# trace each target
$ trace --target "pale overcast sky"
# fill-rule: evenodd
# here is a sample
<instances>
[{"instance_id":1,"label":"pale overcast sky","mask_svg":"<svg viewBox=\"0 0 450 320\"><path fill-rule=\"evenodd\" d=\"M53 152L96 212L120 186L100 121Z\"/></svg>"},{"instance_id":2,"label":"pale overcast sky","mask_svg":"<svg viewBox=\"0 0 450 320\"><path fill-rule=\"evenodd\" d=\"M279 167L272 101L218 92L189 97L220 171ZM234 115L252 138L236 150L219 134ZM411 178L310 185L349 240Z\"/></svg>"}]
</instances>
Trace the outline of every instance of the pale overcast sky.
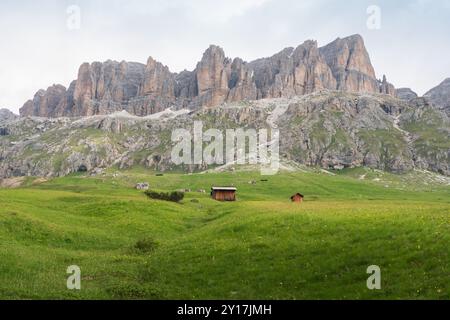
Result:
<instances>
[{"instance_id":1,"label":"pale overcast sky","mask_svg":"<svg viewBox=\"0 0 450 320\"><path fill-rule=\"evenodd\" d=\"M410 87L421 95L450 76L450 0L227 0L69 0L0 0L0 37L2 44L0 51L0 107L7 107L16 112L38 90L59 82L67 87L76 76L79 65L84 62L103 61L108 59L144 62L151 56L169 66L172 71L192 70L206 48L211 44L221 45L229 57L240 57L248 61L273 54L286 47L296 46L308 39L316 39L321 47L336 38L358 33L363 36L379 78L384 74L397 87ZM381 9L380 29L368 29L367 22L369 16L367 9L374 4ZM67 26L71 16L66 10L75 4L81 11L81 29L71 30Z\"/></svg>"}]
</instances>

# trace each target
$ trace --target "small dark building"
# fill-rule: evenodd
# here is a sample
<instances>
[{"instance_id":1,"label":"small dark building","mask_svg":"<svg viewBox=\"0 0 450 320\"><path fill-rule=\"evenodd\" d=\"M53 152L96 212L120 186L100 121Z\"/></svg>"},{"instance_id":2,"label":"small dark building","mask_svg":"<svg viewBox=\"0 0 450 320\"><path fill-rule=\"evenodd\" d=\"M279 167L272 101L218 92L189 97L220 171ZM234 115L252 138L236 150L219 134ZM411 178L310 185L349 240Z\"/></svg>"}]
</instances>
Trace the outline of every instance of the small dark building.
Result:
<instances>
[{"instance_id":1,"label":"small dark building","mask_svg":"<svg viewBox=\"0 0 450 320\"><path fill-rule=\"evenodd\" d=\"M291 197L291 201L297 203L302 203L304 199L304 195L300 194L301 193L297 193Z\"/></svg>"},{"instance_id":2,"label":"small dark building","mask_svg":"<svg viewBox=\"0 0 450 320\"><path fill-rule=\"evenodd\" d=\"M211 190L211 196L214 200L221 201L236 201L236 194L237 188L233 187L212 187Z\"/></svg>"}]
</instances>

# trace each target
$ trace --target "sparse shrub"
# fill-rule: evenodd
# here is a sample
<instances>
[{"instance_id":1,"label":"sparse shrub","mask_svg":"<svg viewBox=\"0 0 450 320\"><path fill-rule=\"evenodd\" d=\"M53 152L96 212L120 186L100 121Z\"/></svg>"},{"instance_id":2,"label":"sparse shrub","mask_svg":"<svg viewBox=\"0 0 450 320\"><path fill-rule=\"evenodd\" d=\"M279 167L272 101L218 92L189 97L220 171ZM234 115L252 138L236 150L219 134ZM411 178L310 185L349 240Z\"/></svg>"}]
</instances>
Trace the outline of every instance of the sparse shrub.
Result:
<instances>
[{"instance_id":1,"label":"sparse shrub","mask_svg":"<svg viewBox=\"0 0 450 320\"><path fill-rule=\"evenodd\" d=\"M161 195L160 193L150 190L146 191L145 193L149 198L159 200Z\"/></svg>"},{"instance_id":2,"label":"sparse shrub","mask_svg":"<svg viewBox=\"0 0 450 320\"><path fill-rule=\"evenodd\" d=\"M157 200L162 200L166 201L179 202L184 199L184 194L183 192L175 191L170 193L162 192L158 192L149 190L144 193L149 197L149 198Z\"/></svg>"},{"instance_id":3,"label":"sparse shrub","mask_svg":"<svg viewBox=\"0 0 450 320\"><path fill-rule=\"evenodd\" d=\"M154 239L150 238L146 238L137 241L134 246L134 249L138 250L138 251L146 253L151 252L153 252L158 246L158 244Z\"/></svg>"},{"instance_id":4,"label":"sparse shrub","mask_svg":"<svg viewBox=\"0 0 450 320\"><path fill-rule=\"evenodd\" d=\"M184 194L183 192L175 191L176 192L172 192L169 196L170 201L177 202L179 202L184 199Z\"/></svg>"}]
</instances>

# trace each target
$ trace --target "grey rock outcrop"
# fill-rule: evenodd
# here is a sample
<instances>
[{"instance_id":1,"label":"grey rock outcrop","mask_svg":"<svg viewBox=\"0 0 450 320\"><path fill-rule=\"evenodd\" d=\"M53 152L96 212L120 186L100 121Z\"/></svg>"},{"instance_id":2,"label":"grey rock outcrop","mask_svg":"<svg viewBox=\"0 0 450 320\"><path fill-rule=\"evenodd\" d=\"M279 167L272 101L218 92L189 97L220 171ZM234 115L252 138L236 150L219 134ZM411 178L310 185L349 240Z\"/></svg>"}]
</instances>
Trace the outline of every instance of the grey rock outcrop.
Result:
<instances>
[{"instance_id":1,"label":"grey rock outcrop","mask_svg":"<svg viewBox=\"0 0 450 320\"><path fill-rule=\"evenodd\" d=\"M407 101L418 98L418 95L412 89L408 88L400 88L396 90L396 96L401 99Z\"/></svg>"},{"instance_id":2,"label":"grey rock outcrop","mask_svg":"<svg viewBox=\"0 0 450 320\"><path fill-rule=\"evenodd\" d=\"M450 78L448 78L445 80L440 84L436 87L427 92L424 96L425 97L434 104L444 110L450 115Z\"/></svg>"},{"instance_id":3,"label":"grey rock outcrop","mask_svg":"<svg viewBox=\"0 0 450 320\"><path fill-rule=\"evenodd\" d=\"M16 120L19 116L15 114L8 109L0 109L0 123L4 122L8 122Z\"/></svg>"},{"instance_id":4,"label":"grey rock outcrop","mask_svg":"<svg viewBox=\"0 0 450 320\"><path fill-rule=\"evenodd\" d=\"M143 166L162 171L174 169L188 171L208 169L207 165L189 165L175 166L171 161L171 134L175 128L193 128L194 121L203 121L205 129L215 128L223 131L234 128L267 128L269 122L280 128L280 155L282 159L300 164L330 169L348 168L364 166L399 173L415 169L429 170L450 176L450 150L447 145L450 140L450 121L447 115L423 98L406 101L384 94L351 93L340 91L321 90L310 94L288 98L264 99L246 102L232 102L216 108L205 108L188 113L173 114L167 117L141 118L125 113L75 119L61 118L55 119L33 118L22 118L2 126L10 135L0 137L0 178L23 176L41 176L48 177L61 176L80 171L94 173L113 166L123 169L135 166ZM285 112L274 112L279 108L285 108Z\"/></svg>"}]
</instances>

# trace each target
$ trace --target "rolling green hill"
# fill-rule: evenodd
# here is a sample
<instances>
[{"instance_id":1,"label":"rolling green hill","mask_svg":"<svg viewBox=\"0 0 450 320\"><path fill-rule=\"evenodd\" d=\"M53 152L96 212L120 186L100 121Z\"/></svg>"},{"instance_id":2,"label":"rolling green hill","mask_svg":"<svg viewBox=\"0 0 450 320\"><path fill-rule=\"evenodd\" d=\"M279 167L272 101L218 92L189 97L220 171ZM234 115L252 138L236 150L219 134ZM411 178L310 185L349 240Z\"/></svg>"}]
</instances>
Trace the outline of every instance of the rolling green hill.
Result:
<instances>
[{"instance_id":1,"label":"rolling green hill","mask_svg":"<svg viewBox=\"0 0 450 320\"><path fill-rule=\"evenodd\" d=\"M450 189L447 182L428 181L427 173L398 176L367 169L343 170L338 175L312 170L307 172L283 173L263 179L258 172L187 174L172 174L157 176L152 172L136 168L131 171L110 172L98 177L75 175L43 182L30 179L20 189L0 189L0 299L279 299L450 299ZM191 190L180 204L150 200L140 191L134 189L134 183L148 181L153 189L168 191L182 188ZM234 203L221 203L211 200L208 193L211 185L233 185L238 187L238 201ZM366 268L371 265L380 265L382 274L382 290L371 291L366 288ZM81 266L82 288L79 292L66 289L66 268L71 265ZM297 191L306 194L306 201L300 205L290 203L289 197Z\"/></svg>"}]
</instances>

